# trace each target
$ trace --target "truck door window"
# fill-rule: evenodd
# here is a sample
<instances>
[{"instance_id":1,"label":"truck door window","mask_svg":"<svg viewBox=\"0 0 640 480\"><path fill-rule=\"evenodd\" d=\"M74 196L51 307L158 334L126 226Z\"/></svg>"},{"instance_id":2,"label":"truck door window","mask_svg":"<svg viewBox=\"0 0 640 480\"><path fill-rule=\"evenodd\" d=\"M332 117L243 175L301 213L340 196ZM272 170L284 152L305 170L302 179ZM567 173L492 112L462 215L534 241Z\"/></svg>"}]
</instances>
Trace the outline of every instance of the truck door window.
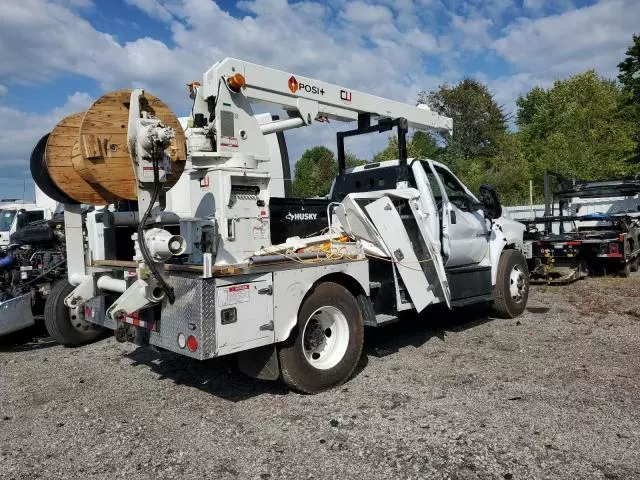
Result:
<instances>
[{"instance_id":1,"label":"truck door window","mask_svg":"<svg viewBox=\"0 0 640 480\"><path fill-rule=\"evenodd\" d=\"M27 211L26 213L25 211L26 219L26 224L45 219L44 218L44 212L42 211Z\"/></svg>"},{"instance_id":2,"label":"truck door window","mask_svg":"<svg viewBox=\"0 0 640 480\"><path fill-rule=\"evenodd\" d=\"M471 200L465 190L456 178L448 171L437 166L436 165L435 169L443 184L449 201L462 211L469 211L469 204Z\"/></svg>"},{"instance_id":3,"label":"truck door window","mask_svg":"<svg viewBox=\"0 0 640 480\"><path fill-rule=\"evenodd\" d=\"M16 212L12 210L5 210L0 212L0 231L5 232L10 231Z\"/></svg>"},{"instance_id":4,"label":"truck door window","mask_svg":"<svg viewBox=\"0 0 640 480\"><path fill-rule=\"evenodd\" d=\"M429 185L439 210L440 209L442 200L442 194L439 183L438 183L434 173L432 171L430 165L426 162L421 162L425 173L429 183Z\"/></svg>"}]
</instances>

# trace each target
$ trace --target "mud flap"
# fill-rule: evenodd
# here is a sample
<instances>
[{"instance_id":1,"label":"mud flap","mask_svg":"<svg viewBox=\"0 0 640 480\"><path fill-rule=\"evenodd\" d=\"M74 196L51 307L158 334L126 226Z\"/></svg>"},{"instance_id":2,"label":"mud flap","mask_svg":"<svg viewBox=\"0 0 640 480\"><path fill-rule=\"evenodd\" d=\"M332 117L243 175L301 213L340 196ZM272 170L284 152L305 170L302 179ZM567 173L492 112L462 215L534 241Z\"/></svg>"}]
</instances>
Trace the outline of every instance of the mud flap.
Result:
<instances>
[{"instance_id":1,"label":"mud flap","mask_svg":"<svg viewBox=\"0 0 640 480\"><path fill-rule=\"evenodd\" d=\"M0 303L0 336L9 334L34 325L35 321L31 311L32 294L29 293L24 295L1 302Z\"/></svg>"},{"instance_id":2,"label":"mud flap","mask_svg":"<svg viewBox=\"0 0 640 480\"><path fill-rule=\"evenodd\" d=\"M242 351L237 354L237 362L239 370L246 375L256 379L267 380L277 380L280 376L280 369L275 345L268 345L260 347Z\"/></svg>"}]
</instances>

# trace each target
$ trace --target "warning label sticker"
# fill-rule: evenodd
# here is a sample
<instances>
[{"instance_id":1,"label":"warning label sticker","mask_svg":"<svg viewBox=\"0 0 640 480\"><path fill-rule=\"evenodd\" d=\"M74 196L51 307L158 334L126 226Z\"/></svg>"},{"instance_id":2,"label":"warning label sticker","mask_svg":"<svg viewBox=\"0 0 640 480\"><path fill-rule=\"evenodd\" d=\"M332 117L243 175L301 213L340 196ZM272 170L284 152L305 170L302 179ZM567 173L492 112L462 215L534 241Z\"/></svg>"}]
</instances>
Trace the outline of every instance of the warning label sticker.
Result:
<instances>
[{"instance_id":1,"label":"warning label sticker","mask_svg":"<svg viewBox=\"0 0 640 480\"><path fill-rule=\"evenodd\" d=\"M239 144L238 143L238 139L235 137L231 137L221 136L221 140L220 142L221 146L234 148L238 148Z\"/></svg>"},{"instance_id":2,"label":"warning label sticker","mask_svg":"<svg viewBox=\"0 0 640 480\"><path fill-rule=\"evenodd\" d=\"M249 302L250 298L250 284L243 284L239 285L234 285L226 288L218 289L218 305L221 306L230 305Z\"/></svg>"}]
</instances>

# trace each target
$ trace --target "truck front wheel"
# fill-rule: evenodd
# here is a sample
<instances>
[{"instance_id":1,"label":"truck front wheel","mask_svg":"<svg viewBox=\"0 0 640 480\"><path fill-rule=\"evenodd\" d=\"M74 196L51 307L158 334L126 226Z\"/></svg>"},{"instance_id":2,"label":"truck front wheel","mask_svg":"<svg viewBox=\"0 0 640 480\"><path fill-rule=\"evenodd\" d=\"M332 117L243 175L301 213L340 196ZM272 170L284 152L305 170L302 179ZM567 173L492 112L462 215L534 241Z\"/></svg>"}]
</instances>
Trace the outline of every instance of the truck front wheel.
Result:
<instances>
[{"instance_id":1,"label":"truck front wheel","mask_svg":"<svg viewBox=\"0 0 640 480\"><path fill-rule=\"evenodd\" d=\"M499 262L497 272L496 283L493 289L494 302L493 303L493 309L498 316L504 318L513 318L521 314L524 310L526 306L528 297L530 280L526 259L520 251L508 249L502 252Z\"/></svg>"},{"instance_id":2,"label":"truck front wheel","mask_svg":"<svg viewBox=\"0 0 640 480\"><path fill-rule=\"evenodd\" d=\"M50 336L60 344L71 347L78 346L95 341L103 335L103 330L99 327L85 320L81 307L77 310L69 309L64 303L64 299L73 291L74 287L66 280L60 280L54 284L46 301L44 315L46 328Z\"/></svg>"},{"instance_id":3,"label":"truck front wheel","mask_svg":"<svg viewBox=\"0 0 640 480\"><path fill-rule=\"evenodd\" d=\"M301 392L313 394L338 386L347 380L353 372L361 355L364 334L363 315L354 296L343 286L333 282L324 282L317 285L304 301L299 312L297 325L287 341L280 345L278 352L282 380L290 387Z\"/></svg>"}]
</instances>

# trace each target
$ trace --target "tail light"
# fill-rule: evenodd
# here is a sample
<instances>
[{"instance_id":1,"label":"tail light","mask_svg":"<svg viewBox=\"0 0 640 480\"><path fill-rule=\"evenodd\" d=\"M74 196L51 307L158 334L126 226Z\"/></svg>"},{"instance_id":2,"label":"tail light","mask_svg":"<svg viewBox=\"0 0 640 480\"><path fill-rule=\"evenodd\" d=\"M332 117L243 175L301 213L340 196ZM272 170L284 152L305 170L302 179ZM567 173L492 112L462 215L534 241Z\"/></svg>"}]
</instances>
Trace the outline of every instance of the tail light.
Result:
<instances>
[{"instance_id":1,"label":"tail light","mask_svg":"<svg viewBox=\"0 0 640 480\"><path fill-rule=\"evenodd\" d=\"M619 247L618 243L610 243L609 246L609 253L614 254L618 254L619 252Z\"/></svg>"},{"instance_id":2,"label":"tail light","mask_svg":"<svg viewBox=\"0 0 640 480\"><path fill-rule=\"evenodd\" d=\"M191 352L195 352L196 351L198 347L198 343L196 337L192 335L189 335L187 339L187 347Z\"/></svg>"}]
</instances>

